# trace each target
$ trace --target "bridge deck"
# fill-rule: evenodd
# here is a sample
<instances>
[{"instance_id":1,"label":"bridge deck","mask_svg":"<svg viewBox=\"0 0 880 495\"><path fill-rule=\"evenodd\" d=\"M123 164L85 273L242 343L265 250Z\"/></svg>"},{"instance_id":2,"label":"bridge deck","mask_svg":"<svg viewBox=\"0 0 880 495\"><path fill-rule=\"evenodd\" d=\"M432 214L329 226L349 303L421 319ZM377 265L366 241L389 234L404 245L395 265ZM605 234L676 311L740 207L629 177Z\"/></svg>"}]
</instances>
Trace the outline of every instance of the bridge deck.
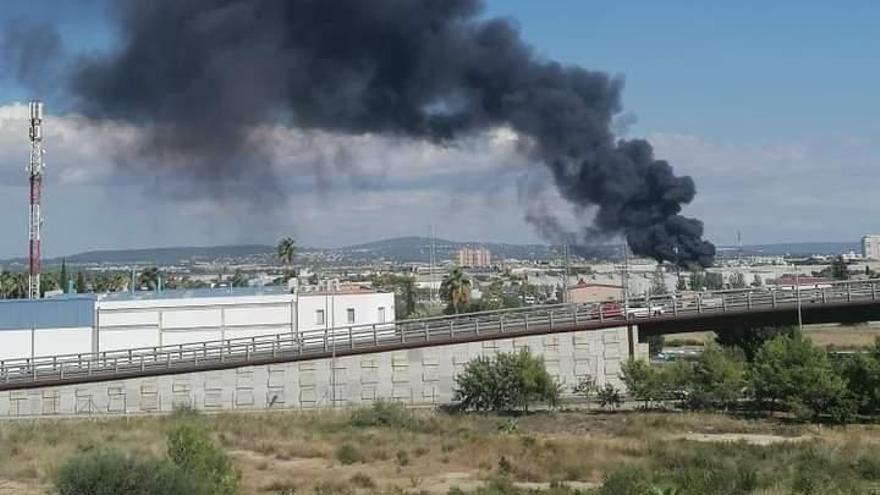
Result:
<instances>
[{"instance_id":1,"label":"bridge deck","mask_svg":"<svg viewBox=\"0 0 880 495\"><path fill-rule=\"evenodd\" d=\"M635 324L651 333L671 333L677 325L688 331L693 322L708 323L748 318L757 315L785 316L787 321L799 313L814 315L821 310L832 312L867 306L878 308L878 280L829 284L824 287L789 290L772 290L758 288L697 294L687 298L660 296L644 302L643 308L624 311L613 306L585 305L557 305L459 315L296 333L284 333L258 337L85 354L61 355L0 361L0 390L111 380L142 376L184 373L357 354L521 336L606 328Z\"/></svg>"}]
</instances>

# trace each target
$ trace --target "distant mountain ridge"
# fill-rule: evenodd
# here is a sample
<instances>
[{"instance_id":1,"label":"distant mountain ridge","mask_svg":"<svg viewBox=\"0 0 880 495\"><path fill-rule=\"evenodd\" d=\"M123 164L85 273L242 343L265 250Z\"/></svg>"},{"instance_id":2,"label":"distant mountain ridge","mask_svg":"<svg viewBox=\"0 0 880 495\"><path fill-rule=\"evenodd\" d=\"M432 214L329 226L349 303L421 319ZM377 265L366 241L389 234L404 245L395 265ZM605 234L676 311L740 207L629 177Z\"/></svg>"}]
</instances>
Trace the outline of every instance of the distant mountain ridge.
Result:
<instances>
[{"instance_id":1,"label":"distant mountain ridge","mask_svg":"<svg viewBox=\"0 0 880 495\"><path fill-rule=\"evenodd\" d=\"M544 260L558 258L564 253L564 247L541 244L521 244L473 241L452 241L447 239L413 236L406 236L375 241L336 248L322 248L298 247L299 253L313 255L326 255L338 259L356 262L376 261L425 262L429 261L432 242L438 262L453 259L457 251L464 246L483 246L490 250L494 259L508 258L528 260ZM246 244L241 245L100 250L72 254L63 258L70 264L172 264L195 261L265 259L274 257L275 247L263 244ZM718 246L719 256L729 256L741 250L743 255L779 256L783 255L804 256L815 254L840 254L860 250L859 242L797 242L789 243L746 245L741 248L734 246ZM620 255L620 247L616 245L571 246L571 253L585 257L614 257ZM27 261L23 258L0 261L4 265L22 265ZM56 265L61 263L61 257L43 260L45 265Z\"/></svg>"}]
</instances>

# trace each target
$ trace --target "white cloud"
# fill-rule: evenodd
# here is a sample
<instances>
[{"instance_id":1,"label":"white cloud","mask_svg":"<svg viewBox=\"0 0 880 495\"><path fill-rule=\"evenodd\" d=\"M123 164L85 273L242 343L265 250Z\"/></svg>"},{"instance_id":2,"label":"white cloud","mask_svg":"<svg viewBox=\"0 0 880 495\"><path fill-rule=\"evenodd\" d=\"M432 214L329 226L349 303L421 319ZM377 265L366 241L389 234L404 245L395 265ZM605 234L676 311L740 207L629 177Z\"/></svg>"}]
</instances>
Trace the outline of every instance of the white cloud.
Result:
<instances>
[{"instance_id":1,"label":"white cloud","mask_svg":"<svg viewBox=\"0 0 880 495\"><path fill-rule=\"evenodd\" d=\"M195 192L166 167L160 169L117 167L116 159L137 160L143 134L134 126L50 113L45 121L45 145L48 151L45 239L48 256L96 248L272 241L281 234L294 234L306 245L336 245L392 236L422 234L433 224L440 235L452 238L535 242L541 240L524 219L527 210L539 215L542 208L552 211L569 230L588 223L593 212L574 210L560 198L543 167L524 158L524 145L510 129L498 129L445 145L371 135L349 136L268 125L254 130L253 139L271 162L274 189L282 194L247 203L223 191L213 194ZM698 187L697 197L685 212L704 220L710 240L731 244L740 229L746 242L804 240L855 239L863 232L880 231L880 222L874 212L880 210L880 176L875 172L880 161L880 139L871 136L835 135L784 141L718 142L687 134L649 133L658 157L669 160L679 173L693 175ZM26 213L27 112L24 105L0 106L0 229L9 234L0 237L0 258L22 254L25 243ZM259 186L230 191L261 195Z\"/></svg>"},{"instance_id":2,"label":"white cloud","mask_svg":"<svg viewBox=\"0 0 880 495\"><path fill-rule=\"evenodd\" d=\"M671 162L678 173L692 175L697 183L698 195L687 212L705 220L708 236L717 242L733 244L738 229L743 232L745 242L832 240L855 240L863 233L880 230L880 220L874 214L880 207L880 176L877 172L880 164L880 139L871 136L835 135L802 138L795 140L736 143L711 141L693 135L654 133L647 137L654 145L657 156Z\"/></svg>"}]
</instances>

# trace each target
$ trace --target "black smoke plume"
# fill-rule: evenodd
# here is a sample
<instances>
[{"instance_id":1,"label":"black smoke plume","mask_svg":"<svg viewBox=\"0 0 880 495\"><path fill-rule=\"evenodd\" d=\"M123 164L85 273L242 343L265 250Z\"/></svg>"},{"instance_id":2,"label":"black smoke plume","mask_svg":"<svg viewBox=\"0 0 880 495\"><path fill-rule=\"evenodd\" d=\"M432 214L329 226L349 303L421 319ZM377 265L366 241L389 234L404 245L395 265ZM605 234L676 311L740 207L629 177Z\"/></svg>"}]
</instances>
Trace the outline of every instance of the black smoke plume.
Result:
<instances>
[{"instance_id":1,"label":"black smoke plume","mask_svg":"<svg viewBox=\"0 0 880 495\"><path fill-rule=\"evenodd\" d=\"M643 140L617 141L612 130L613 118L621 113L622 80L603 73L565 65L536 56L509 20L483 18L481 0L120 0L114 3L121 30L118 50L83 61L71 84L81 110L88 114L137 122L153 130L150 150L161 156L187 156L188 173L203 177L244 177L260 165L242 157L249 155L248 133L257 123L274 122L350 134L373 133L444 142L490 127L508 126L533 143L535 156L549 167L562 196L576 206L597 208L596 227L605 234L624 234L634 253L681 264L710 264L715 248L702 239L702 223L678 214L695 196L694 182L688 177L676 177L668 163L654 159L651 146ZM552 221L552 215L531 216L534 222Z\"/></svg>"}]
</instances>

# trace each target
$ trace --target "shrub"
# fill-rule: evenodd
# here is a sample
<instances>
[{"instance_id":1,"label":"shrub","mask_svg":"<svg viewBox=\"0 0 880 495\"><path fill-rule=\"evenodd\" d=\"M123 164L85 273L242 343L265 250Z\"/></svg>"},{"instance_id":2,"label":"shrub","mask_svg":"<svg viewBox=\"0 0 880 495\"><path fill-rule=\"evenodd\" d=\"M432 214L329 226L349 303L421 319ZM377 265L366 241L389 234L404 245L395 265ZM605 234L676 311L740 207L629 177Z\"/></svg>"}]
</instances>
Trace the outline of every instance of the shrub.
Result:
<instances>
[{"instance_id":1,"label":"shrub","mask_svg":"<svg viewBox=\"0 0 880 495\"><path fill-rule=\"evenodd\" d=\"M153 460L139 461L131 456L111 451L85 453L72 458L61 466L56 476L55 487L58 495L114 495L123 493L129 495L187 495L199 493L198 489L184 472L169 462Z\"/></svg>"},{"instance_id":2,"label":"shrub","mask_svg":"<svg viewBox=\"0 0 880 495\"><path fill-rule=\"evenodd\" d=\"M706 409L725 408L742 397L745 384L745 363L741 356L730 350L724 350L716 345L708 345L700 357L682 378L687 396L687 402L690 407L697 409Z\"/></svg>"},{"instance_id":3,"label":"shrub","mask_svg":"<svg viewBox=\"0 0 880 495\"><path fill-rule=\"evenodd\" d=\"M168 458L183 471L199 482L207 493L214 495L232 495L237 493L238 475L225 453L212 442L206 431L191 424L185 423L176 427L169 433L167 441Z\"/></svg>"},{"instance_id":4,"label":"shrub","mask_svg":"<svg viewBox=\"0 0 880 495\"><path fill-rule=\"evenodd\" d=\"M602 408L610 407L613 409L619 408L622 404L622 398L619 390L609 383L606 383L604 387L597 390L597 398Z\"/></svg>"},{"instance_id":5,"label":"shrub","mask_svg":"<svg viewBox=\"0 0 880 495\"><path fill-rule=\"evenodd\" d=\"M543 402L555 407L559 397L559 387L546 370L542 358L532 356L528 350L523 350L518 353L504 353L491 357L479 357L469 362L462 373L456 377L455 399L463 410L506 412L517 410L527 411L530 404L537 402Z\"/></svg>"},{"instance_id":6,"label":"shrub","mask_svg":"<svg viewBox=\"0 0 880 495\"><path fill-rule=\"evenodd\" d=\"M369 407L359 408L352 411L350 420L350 424L355 427L362 428L376 427L379 428L391 428L404 430L423 431L432 429L430 421L423 421L418 418L402 404L384 401L377 401Z\"/></svg>"},{"instance_id":7,"label":"shrub","mask_svg":"<svg viewBox=\"0 0 880 495\"><path fill-rule=\"evenodd\" d=\"M647 408L654 402L672 397L673 377L668 368L655 368L644 360L637 360L631 359L622 366L621 378L626 386L629 393L636 399L644 402L644 407Z\"/></svg>"},{"instance_id":8,"label":"shrub","mask_svg":"<svg viewBox=\"0 0 880 495\"><path fill-rule=\"evenodd\" d=\"M769 400L772 404L783 403L799 417L817 419L823 416L835 422L845 422L851 418L855 405L847 389L845 380L835 372L825 352L815 346L799 332L777 336L769 341L758 351L751 369L751 383L755 396L760 400Z\"/></svg>"},{"instance_id":9,"label":"shrub","mask_svg":"<svg viewBox=\"0 0 880 495\"><path fill-rule=\"evenodd\" d=\"M345 465L349 465L363 460L359 451L352 445L348 443L345 443L336 449L335 456L339 462Z\"/></svg>"}]
</instances>

